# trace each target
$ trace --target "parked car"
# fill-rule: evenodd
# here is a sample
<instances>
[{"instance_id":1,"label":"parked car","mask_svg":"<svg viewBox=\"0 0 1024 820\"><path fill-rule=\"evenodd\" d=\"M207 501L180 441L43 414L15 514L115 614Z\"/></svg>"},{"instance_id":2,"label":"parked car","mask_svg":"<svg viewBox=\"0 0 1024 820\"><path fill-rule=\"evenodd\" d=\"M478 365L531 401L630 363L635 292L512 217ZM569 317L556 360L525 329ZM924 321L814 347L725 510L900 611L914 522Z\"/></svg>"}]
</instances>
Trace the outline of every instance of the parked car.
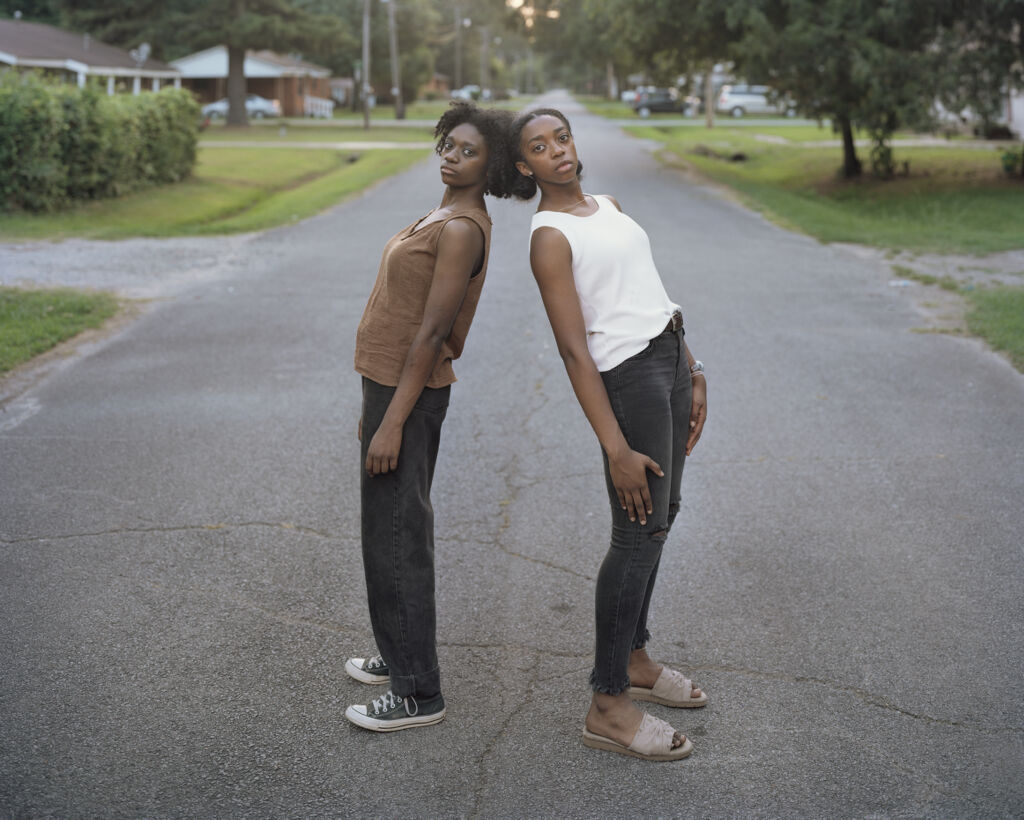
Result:
<instances>
[{"instance_id":1,"label":"parked car","mask_svg":"<svg viewBox=\"0 0 1024 820\"><path fill-rule=\"evenodd\" d=\"M774 104L769 102L768 97L769 87L761 85L728 84L721 87L716 106L717 111L727 113L734 117L741 117L747 114L778 114L788 116L794 116L796 112L792 106L784 103Z\"/></svg>"},{"instance_id":2,"label":"parked car","mask_svg":"<svg viewBox=\"0 0 1024 820\"><path fill-rule=\"evenodd\" d=\"M644 118L649 117L651 113L660 112L668 112L685 113L688 104L679 94L675 88L654 88L652 89L639 89L632 103L632 107L635 113Z\"/></svg>"},{"instance_id":3,"label":"parked car","mask_svg":"<svg viewBox=\"0 0 1024 820\"><path fill-rule=\"evenodd\" d=\"M245 103L247 116L256 119L281 116L281 109L278 100L269 100L255 94L247 94ZM227 97L211 103L202 107L202 116L212 118L226 118L229 105Z\"/></svg>"},{"instance_id":4,"label":"parked car","mask_svg":"<svg viewBox=\"0 0 1024 820\"><path fill-rule=\"evenodd\" d=\"M451 98L457 100L477 100L481 98L482 92L480 86L475 84L470 84L451 91Z\"/></svg>"}]
</instances>

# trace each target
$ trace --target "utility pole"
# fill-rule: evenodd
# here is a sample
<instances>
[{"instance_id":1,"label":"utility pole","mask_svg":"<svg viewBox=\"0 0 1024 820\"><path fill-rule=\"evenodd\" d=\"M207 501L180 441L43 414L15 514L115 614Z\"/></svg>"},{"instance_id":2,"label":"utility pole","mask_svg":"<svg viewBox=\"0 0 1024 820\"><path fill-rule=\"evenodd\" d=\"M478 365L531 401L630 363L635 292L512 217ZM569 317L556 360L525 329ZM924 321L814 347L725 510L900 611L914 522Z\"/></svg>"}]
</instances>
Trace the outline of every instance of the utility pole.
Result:
<instances>
[{"instance_id":1,"label":"utility pole","mask_svg":"<svg viewBox=\"0 0 1024 820\"><path fill-rule=\"evenodd\" d=\"M708 63L704 78L705 121L707 128L712 128L714 123L714 117L716 101L714 98L714 84L713 80L714 68L714 61Z\"/></svg>"},{"instance_id":2,"label":"utility pole","mask_svg":"<svg viewBox=\"0 0 1024 820\"><path fill-rule=\"evenodd\" d=\"M395 8L398 0L382 0L388 8L389 45L392 81L391 93L394 99L396 119L405 119L404 103L401 90L400 65L395 17Z\"/></svg>"},{"instance_id":3,"label":"utility pole","mask_svg":"<svg viewBox=\"0 0 1024 820\"><path fill-rule=\"evenodd\" d=\"M479 30L481 39L480 54L480 74L481 100L490 98L489 90L490 86L488 74L489 74L489 57L488 53L489 43L488 26L480 26Z\"/></svg>"},{"instance_id":4,"label":"utility pole","mask_svg":"<svg viewBox=\"0 0 1024 820\"><path fill-rule=\"evenodd\" d=\"M455 64L452 91L462 87L462 59L461 40L462 20L457 4L454 9L454 30Z\"/></svg>"},{"instance_id":5,"label":"utility pole","mask_svg":"<svg viewBox=\"0 0 1024 820\"><path fill-rule=\"evenodd\" d=\"M361 90L363 111L364 129L368 130L370 126L370 103L369 99L371 86L370 85L370 22L371 0L364 0L363 22L362 29L362 86Z\"/></svg>"}]
</instances>

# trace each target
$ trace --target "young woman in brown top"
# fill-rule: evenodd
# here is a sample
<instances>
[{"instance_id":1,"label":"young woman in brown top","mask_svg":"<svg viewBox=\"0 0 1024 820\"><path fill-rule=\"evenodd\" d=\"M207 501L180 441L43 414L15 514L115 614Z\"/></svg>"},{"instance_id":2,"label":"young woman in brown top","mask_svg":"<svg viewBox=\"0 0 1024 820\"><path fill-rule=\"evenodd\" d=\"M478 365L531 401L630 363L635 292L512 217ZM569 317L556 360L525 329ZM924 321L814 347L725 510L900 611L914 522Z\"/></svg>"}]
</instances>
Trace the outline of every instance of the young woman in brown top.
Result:
<instances>
[{"instance_id":1,"label":"young woman in brown top","mask_svg":"<svg viewBox=\"0 0 1024 820\"><path fill-rule=\"evenodd\" d=\"M379 656L348 659L346 672L363 683L390 684L389 691L369 703L349 706L345 717L362 728L384 732L438 723L446 716L436 652L433 550L433 513L429 495L443 421L454 376L451 361L460 355L479 298L487 267L491 226L483 195L507 196L502 178L502 154L510 115L456 103L441 117L435 129L444 193L438 207L394 236L385 247L377 278L357 332L355 368L362 375L363 399L360 433L362 462L361 499L362 550L371 620Z\"/></svg>"}]
</instances>

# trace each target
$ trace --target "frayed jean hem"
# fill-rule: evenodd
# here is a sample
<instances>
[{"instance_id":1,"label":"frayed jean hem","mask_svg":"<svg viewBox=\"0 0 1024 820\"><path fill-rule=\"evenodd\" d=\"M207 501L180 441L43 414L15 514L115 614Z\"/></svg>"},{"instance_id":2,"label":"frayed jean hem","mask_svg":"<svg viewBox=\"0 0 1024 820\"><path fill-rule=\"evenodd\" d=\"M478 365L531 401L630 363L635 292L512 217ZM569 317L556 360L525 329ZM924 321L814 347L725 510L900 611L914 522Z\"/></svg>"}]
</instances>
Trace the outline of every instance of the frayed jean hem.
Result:
<instances>
[{"instance_id":1,"label":"frayed jean hem","mask_svg":"<svg viewBox=\"0 0 1024 820\"><path fill-rule=\"evenodd\" d=\"M596 669L590 673L589 684L593 692L615 696L620 694L628 689L630 685L630 680L627 675L622 685L607 685L599 683Z\"/></svg>"}]
</instances>

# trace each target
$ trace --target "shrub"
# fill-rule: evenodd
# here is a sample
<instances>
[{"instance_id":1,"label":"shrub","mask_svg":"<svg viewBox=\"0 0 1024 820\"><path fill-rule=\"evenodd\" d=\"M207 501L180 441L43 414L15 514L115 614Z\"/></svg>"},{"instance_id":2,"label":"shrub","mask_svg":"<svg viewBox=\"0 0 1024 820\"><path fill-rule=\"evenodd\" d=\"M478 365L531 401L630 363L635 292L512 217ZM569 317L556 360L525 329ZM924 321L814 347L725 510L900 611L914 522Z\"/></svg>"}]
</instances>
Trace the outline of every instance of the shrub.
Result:
<instances>
[{"instance_id":1,"label":"shrub","mask_svg":"<svg viewBox=\"0 0 1024 820\"><path fill-rule=\"evenodd\" d=\"M156 93L108 96L93 84L83 89L12 72L0 80L0 195L3 207L37 211L54 209L71 201L116 196L147 185L180 181L189 175L195 163L199 110L189 91L168 88Z\"/></svg>"},{"instance_id":2,"label":"shrub","mask_svg":"<svg viewBox=\"0 0 1024 820\"><path fill-rule=\"evenodd\" d=\"M0 78L0 204L6 207L17 206L32 210L49 210L63 203L67 188L66 169L62 162L60 139L64 124L61 107L48 86L32 75L23 79L13 72L9 72Z\"/></svg>"},{"instance_id":3,"label":"shrub","mask_svg":"<svg viewBox=\"0 0 1024 820\"><path fill-rule=\"evenodd\" d=\"M1001 154L1001 163L1005 176L1014 177L1024 175L1024 152L1019 152L1015 149L1008 149Z\"/></svg>"}]
</instances>

